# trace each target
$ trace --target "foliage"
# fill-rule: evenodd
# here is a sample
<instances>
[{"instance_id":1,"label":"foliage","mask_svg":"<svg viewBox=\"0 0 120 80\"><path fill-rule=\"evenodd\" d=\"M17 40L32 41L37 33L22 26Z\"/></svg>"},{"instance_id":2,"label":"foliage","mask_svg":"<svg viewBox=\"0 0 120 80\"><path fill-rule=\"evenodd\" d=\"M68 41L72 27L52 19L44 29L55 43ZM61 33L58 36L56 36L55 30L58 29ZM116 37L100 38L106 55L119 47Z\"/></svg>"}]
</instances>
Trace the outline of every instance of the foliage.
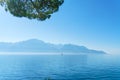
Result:
<instances>
[{"instance_id":1,"label":"foliage","mask_svg":"<svg viewBox=\"0 0 120 80\"><path fill-rule=\"evenodd\" d=\"M30 19L35 19L40 20L42 21L50 18L53 13L58 11L60 6L63 4L64 0L0 0L0 5L6 8L4 9L7 11L8 11L13 15L19 17L26 17Z\"/></svg>"}]
</instances>

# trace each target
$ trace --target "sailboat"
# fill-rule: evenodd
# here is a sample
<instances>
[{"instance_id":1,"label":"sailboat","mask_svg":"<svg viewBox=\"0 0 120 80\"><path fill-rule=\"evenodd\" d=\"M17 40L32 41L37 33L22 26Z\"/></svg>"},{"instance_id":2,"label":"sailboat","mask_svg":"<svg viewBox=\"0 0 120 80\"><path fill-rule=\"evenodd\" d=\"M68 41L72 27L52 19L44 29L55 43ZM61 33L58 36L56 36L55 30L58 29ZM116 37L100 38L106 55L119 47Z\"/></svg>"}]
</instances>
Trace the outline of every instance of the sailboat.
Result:
<instances>
[{"instance_id":1,"label":"sailboat","mask_svg":"<svg viewBox=\"0 0 120 80\"><path fill-rule=\"evenodd\" d=\"M63 56L63 53L61 53L61 56Z\"/></svg>"}]
</instances>

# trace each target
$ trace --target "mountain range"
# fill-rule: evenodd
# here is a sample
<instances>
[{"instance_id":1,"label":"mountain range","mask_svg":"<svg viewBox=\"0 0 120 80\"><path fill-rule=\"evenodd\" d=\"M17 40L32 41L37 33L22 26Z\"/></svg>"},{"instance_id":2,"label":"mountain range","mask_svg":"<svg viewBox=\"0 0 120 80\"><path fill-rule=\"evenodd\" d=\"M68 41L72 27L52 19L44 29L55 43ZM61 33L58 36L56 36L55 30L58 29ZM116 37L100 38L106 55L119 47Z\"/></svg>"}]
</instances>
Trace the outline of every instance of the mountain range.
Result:
<instances>
[{"instance_id":1,"label":"mountain range","mask_svg":"<svg viewBox=\"0 0 120 80\"><path fill-rule=\"evenodd\" d=\"M72 44L61 44L57 45L49 43L47 43L43 41L36 39L29 39L31 40L22 41L13 43L1 42L0 43L0 52L45 52L50 53L48 52L53 53L59 53L57 52L62 53L98 53L102 54L106 53L103 51L88 49L88 48L84 46L80 46Z\"/></svg>"}]
</instances>

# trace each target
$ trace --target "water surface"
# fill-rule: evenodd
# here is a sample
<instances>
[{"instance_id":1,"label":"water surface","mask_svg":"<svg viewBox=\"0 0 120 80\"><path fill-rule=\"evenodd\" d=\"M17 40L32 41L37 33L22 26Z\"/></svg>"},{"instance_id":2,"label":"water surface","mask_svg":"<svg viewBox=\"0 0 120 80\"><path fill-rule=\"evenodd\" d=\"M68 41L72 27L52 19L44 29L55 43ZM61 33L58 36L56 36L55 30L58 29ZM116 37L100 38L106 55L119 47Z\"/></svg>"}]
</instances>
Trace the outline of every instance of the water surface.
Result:
<instances>
[{"instance_id":1,"label":"water surface","mask_svg":"<svg viewBox=\"0 0 120 80\"><path fill-rule=\"evenodd\" d=\"M0 80L45 80L45 79L47 80L48 78L52 80L120 80L120 55L113 55L103 54L101 55L62 55L64 56L58 55L1 55L0 58Z\"/></svg>"}]
</instances>

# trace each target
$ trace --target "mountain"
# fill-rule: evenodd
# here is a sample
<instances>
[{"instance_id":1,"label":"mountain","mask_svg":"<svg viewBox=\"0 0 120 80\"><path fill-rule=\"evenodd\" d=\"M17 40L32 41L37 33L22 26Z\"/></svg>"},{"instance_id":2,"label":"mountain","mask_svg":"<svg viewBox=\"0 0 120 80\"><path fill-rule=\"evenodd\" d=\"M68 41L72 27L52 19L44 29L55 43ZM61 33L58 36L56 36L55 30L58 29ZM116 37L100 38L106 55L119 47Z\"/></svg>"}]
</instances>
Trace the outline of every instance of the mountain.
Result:
<instances>
[{"instance_id":1,"label":"mountain","mask_svg":"<svg viewBox=\"0 0 120 80\"><path fill-rule=\"evenodd\" d=\"M62 52L67 53L101 53L102 54L106 52L96 50L92 50L87 48L83 46L80 46L71 44L67 44L61 45L63 44L57 45L49 43L46 43L40 40L34 39L29 39L31 40L22 41L14 43L10 43L0 42L0 52L47 52L47 53L51 52L58 53L56 52L64 53Z\"/></svg>"}]
</instances>

